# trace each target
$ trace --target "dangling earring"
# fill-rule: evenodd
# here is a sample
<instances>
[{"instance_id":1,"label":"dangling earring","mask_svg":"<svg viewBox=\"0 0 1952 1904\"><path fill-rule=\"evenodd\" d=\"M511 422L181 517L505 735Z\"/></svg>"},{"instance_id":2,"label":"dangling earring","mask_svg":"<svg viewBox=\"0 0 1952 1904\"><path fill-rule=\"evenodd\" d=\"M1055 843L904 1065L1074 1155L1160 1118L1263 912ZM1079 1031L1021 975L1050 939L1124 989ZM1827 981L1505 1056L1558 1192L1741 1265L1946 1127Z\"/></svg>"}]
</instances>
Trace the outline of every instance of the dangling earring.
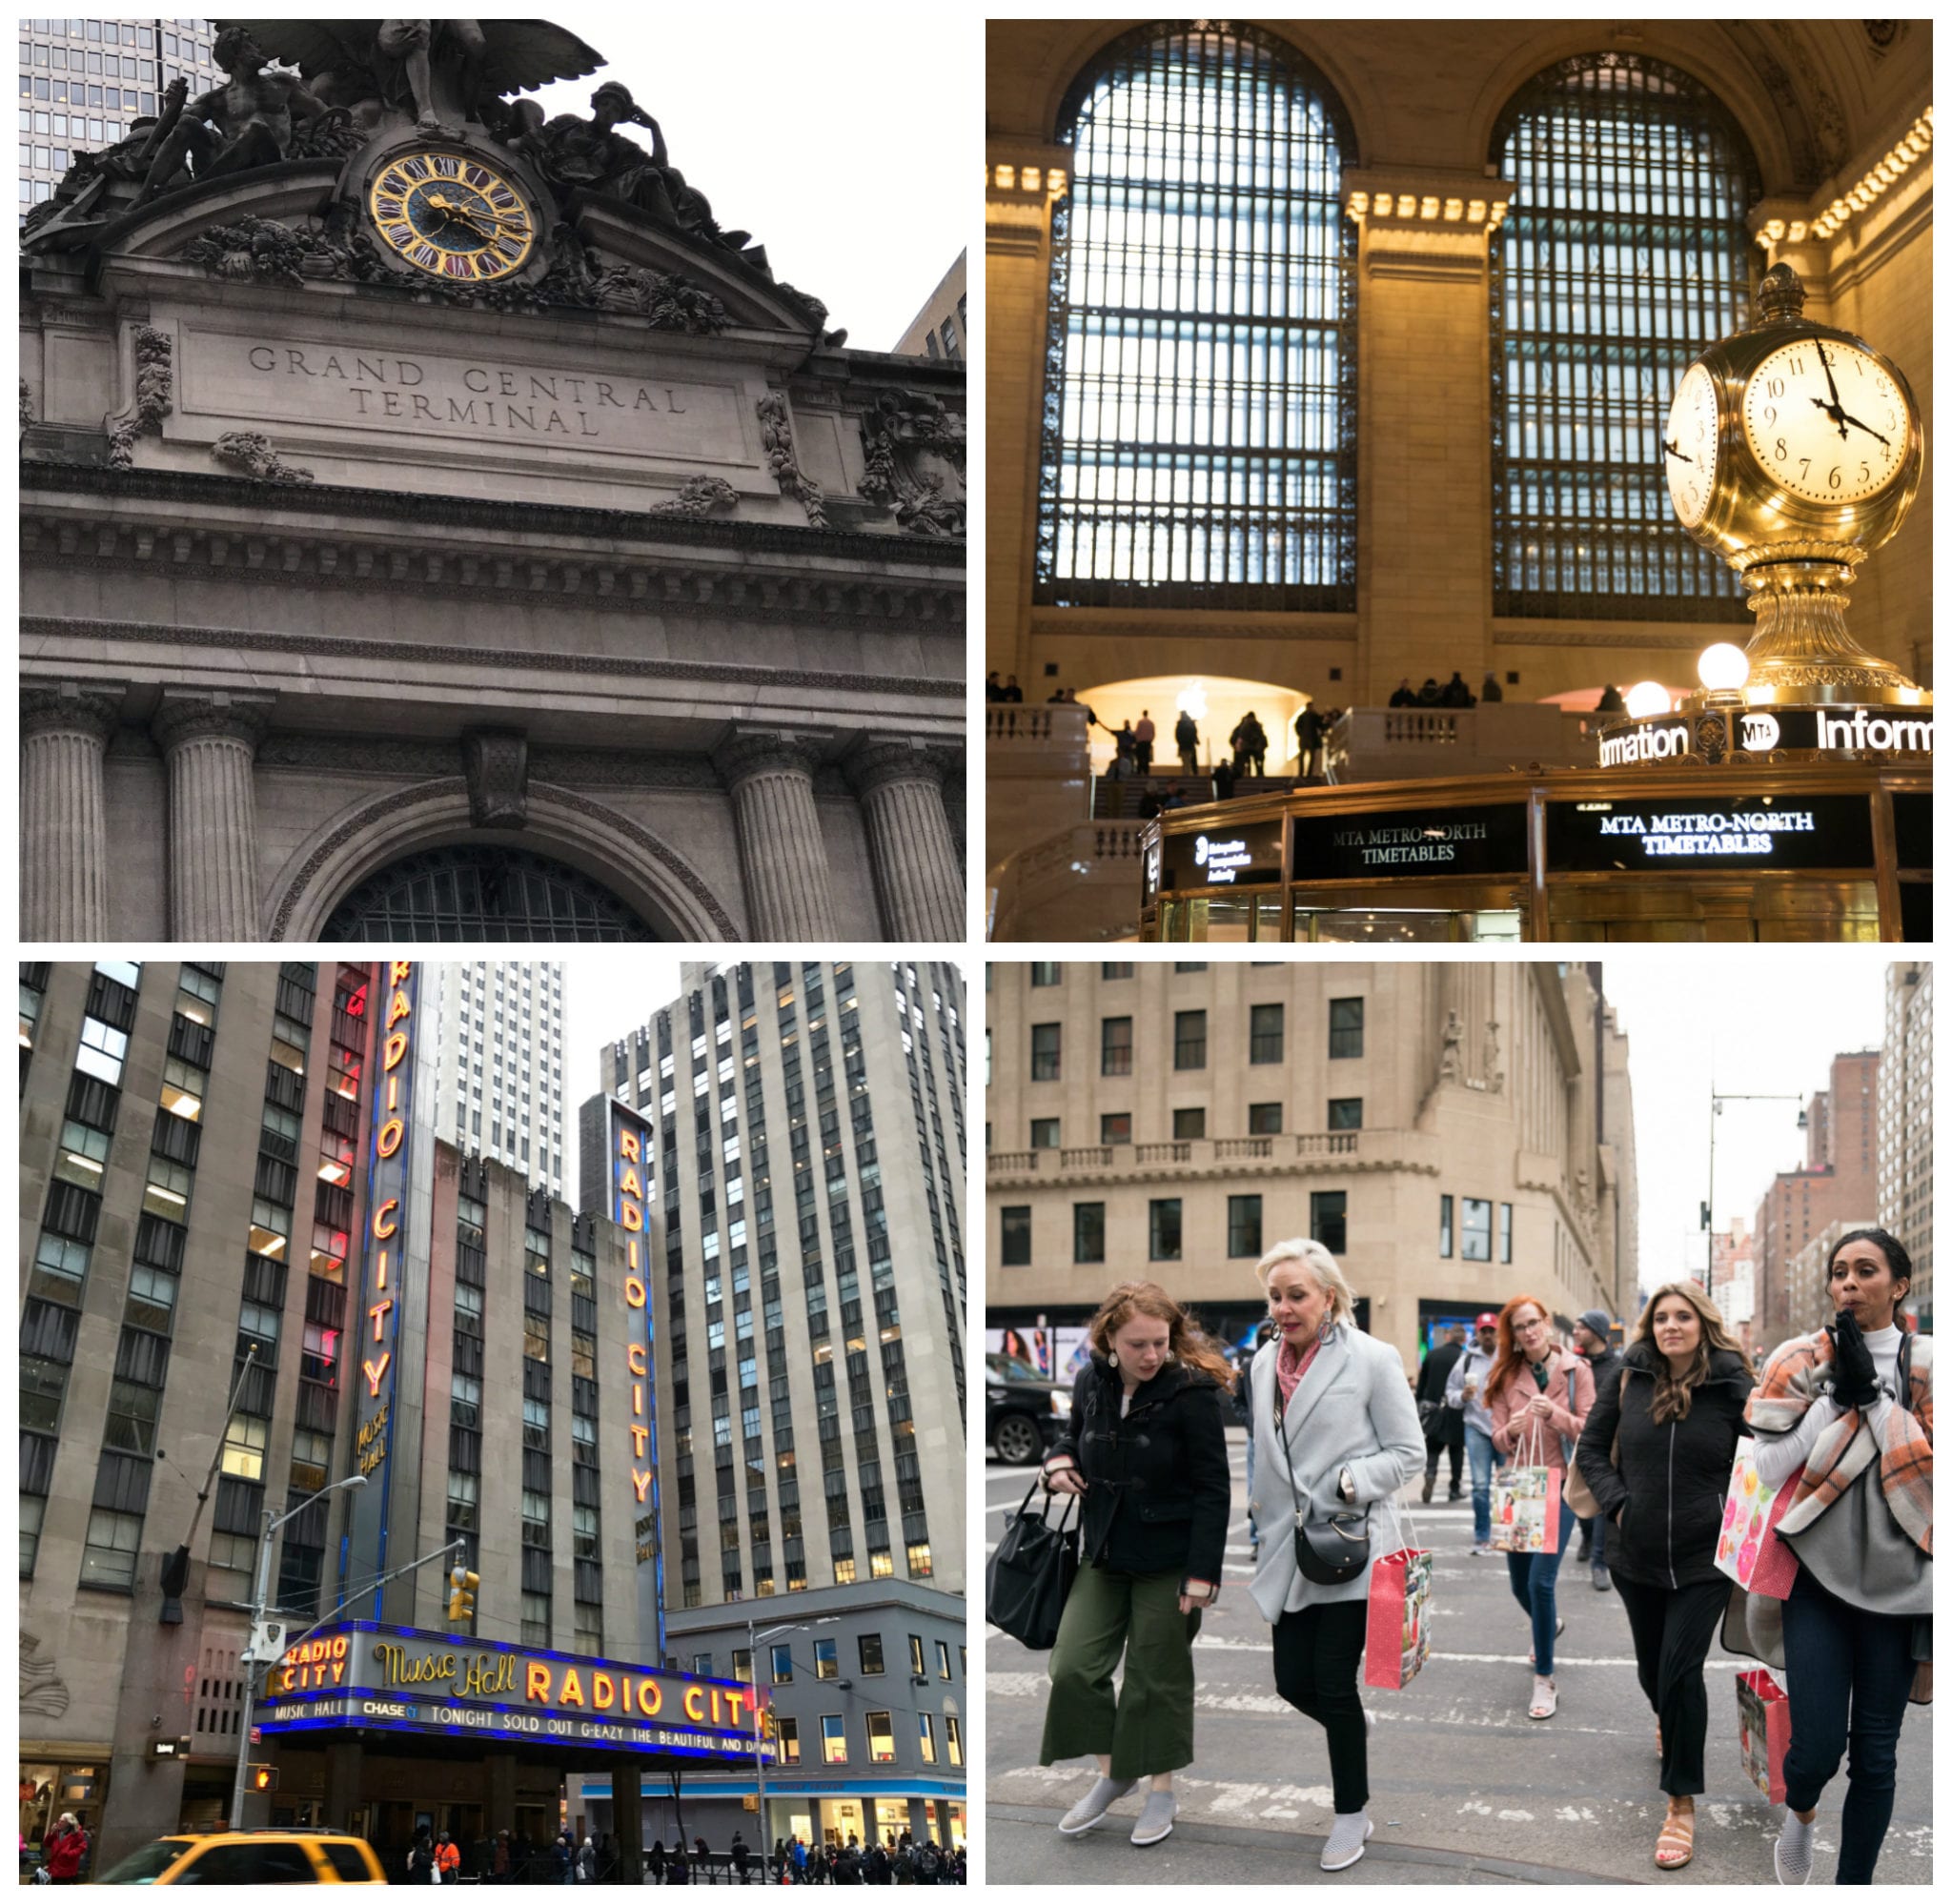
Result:
<instances>
[{"instance_id":1,"label":"dangling earring","mask_svg":"<svg viewBox=\"0 0 1952 1904\"><path fill-rule=\"evenodd\" d=\"M1119 1366L1117 1353L1113 1350L1108 1352L1108 1366L1115 1370Z\"/></svg>"}]
</instances>

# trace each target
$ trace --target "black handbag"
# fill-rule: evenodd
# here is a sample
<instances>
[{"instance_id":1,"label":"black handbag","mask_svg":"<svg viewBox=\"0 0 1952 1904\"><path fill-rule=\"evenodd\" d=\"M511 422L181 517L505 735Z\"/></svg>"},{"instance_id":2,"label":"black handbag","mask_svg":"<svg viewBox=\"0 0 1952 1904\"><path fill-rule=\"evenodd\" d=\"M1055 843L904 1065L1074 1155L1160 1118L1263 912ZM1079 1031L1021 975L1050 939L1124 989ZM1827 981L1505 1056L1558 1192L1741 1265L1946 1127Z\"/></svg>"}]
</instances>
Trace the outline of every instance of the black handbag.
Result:
<instances>
[{"instance_id":1,"label":"black handbag","mask_svg":"<svg viewBox=\"0 0 1952 1904\"><path fill-rule=\"evenodd\" d=\"M1360 1576L1370 1564L1371 1547L1367 1509L1332 1513L1310 1522L1297 1507L1294 1515L1294 1548L1297 1566L1303 1576L1313 1584L1332 1586L1345 1584ZM1290 1477L1291 1497L1300 1499L1283 1414L1276 1414L1277 1425ZM1281 1402L1278 1376L1274 1387L1274 1406L1279 1410Z\"/></svg>"},{"instance_id":2,"label":"black handbag","mask_svg":"<svg viewBox=\"0 0 1952 1904\"><path fill-rule=\"evenodd\" d=\"M1069 1495L1056 1524L1030 1509L1030 1502L1042 1480L1034 1477L1018 1509L1007 1518L1004 1533L986 1567L986 1617L989 1623L1032 1651L1046 1651L1054 1645L1063 1610L1078 1569L1079 1529L1065 1525L1078 1497Z\"/></svg>"}]
</instances>

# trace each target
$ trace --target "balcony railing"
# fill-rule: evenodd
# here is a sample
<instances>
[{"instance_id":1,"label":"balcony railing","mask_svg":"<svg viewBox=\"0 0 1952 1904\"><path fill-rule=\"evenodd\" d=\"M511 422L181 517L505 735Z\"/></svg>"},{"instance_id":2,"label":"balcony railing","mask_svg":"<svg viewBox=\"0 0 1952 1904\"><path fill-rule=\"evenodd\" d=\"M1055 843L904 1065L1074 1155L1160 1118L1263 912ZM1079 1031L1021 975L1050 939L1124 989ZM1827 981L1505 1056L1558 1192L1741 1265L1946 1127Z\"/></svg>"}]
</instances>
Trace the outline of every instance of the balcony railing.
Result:
<instances>
[{"instance_id":1,"label":"balcony railing","mask_svg":"<svg viewBox=\"0 0 1952 1904\"><path fill-rule=\"evenodd\" d=\"M1175 1140L987 1153L986 1171L991 1182L1035 1175L1050 1181L1071 1176L1094 1177L1156 1170L1161 1165L1177 1165L1193 1172L1244 1164L1259 1164L1276 1167L1284 1163L1359 1155L1363 1131L1275 1133L1225 1139ZM1383 1133L1369 1133L1372 1140Z\"/></svg>"}]
</instances>

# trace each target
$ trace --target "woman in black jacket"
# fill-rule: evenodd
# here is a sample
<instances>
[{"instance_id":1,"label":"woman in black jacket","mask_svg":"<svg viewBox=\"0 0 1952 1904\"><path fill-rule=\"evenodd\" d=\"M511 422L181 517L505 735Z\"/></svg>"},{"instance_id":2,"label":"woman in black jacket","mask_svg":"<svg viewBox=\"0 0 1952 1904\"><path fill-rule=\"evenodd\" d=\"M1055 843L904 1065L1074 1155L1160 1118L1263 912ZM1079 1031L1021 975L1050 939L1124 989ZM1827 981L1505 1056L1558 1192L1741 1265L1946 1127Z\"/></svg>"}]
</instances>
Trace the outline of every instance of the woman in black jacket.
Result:
<instances>
[{"instance_id":1,"label":"woman in black jacket","mask_svg":"<svg viewBox=\"0 0 1952 1904\"><path fill-rule=\"evenodd\" d=\"M1646 1306L1616 1377L1601 1384L1576 1449L1578 1470L1615 1531L1606 1538L1607 1561L1630 1621L1640 1684L1656 1712L1667 1813L1657 1844L1656 1864L1663 1870L1679 1869L1693 1856L1694 1795L1706 1789L1702 1763L1709 1712L1703 1665L1734 1584L1714 1564L1729 1476L1755 1373L1704 1288L1689 1280L1659 1287Z\"/></svg>"},{"instance_id":2,"label":"woman in black jacket","mask_svg":"<svg viewBox=\"0 0 1952 1904\"><path fill-rule=\"evenodd\" d=\"M1192 1758L1194 1681L1190 1649L1202 1608L1213 1605L1220 1581L1231 1491L1220 1405L1232 1374L1224 1357L1162 1286L1140 1281L1114 1289L1089 1326L1092 1358L1077 1376L1068 1424L1044 1466L1047 1489L1083 1497L1081 1563L1062 1618L1048 1671L1052 1683L1039 1763L1095 1754L1101 1776L1058 1826L1068 1836L1087 1831L1143 1778L1150 1787L1131 1842L1152 1845L1170 1833L1175 1808L1170 1774ZM1123 1686L1114 1690L1114 1673L1124 1656Z\"/></svg>"}]
</instances>

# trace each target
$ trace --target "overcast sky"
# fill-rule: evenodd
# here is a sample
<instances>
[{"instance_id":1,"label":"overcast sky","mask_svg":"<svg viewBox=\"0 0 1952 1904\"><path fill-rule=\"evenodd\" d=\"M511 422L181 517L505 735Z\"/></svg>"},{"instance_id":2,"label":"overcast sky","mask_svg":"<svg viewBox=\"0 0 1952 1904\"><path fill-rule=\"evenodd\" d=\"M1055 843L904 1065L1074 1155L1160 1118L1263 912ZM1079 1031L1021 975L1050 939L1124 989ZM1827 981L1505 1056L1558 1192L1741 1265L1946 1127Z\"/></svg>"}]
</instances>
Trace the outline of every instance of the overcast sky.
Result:
<instances>
[{"instance_id":1,"label":"overcast sky","mask_svg":"<svg viewBox=\"0 0 1952 1904\"><path fill-rule=\"evenodd\" d=\"M980 15L964 10L919 8L873 11L731 8L561 10L549 16L605 57L600 73L534 93L547 112L589 113L589 96L604 79L620 79L663 132L671 163L709 200L721 227L746 231L765 248L774 275L828 305L830 327L846 329L853 347L890 351L966 244L981 193L973 130L979 124ZM623 132L649 147L649 132L626 126Z\"/></svg>"},{"instance_id":2,"label":"overcast sky","mask_svg":"<svg viewBox=\"0 0 1952 1904\"><path fill-rule=\"evenodd\" d=\"M1866 948L1799 946L1767 953L1731 946L1723 956L1677 948L1603 960L1602 985L1629 1040L1639 1189L1639 1281L1644 1290L1678 1273L1698 1273L1705 1260L1698 1205L1708 1195L1710 1093L1812 1095L1827 1086L1830 1062L1835 1054L1881 1046L1885 962ZM1803 1162L1805 1134L1797 1128L1798 1103L1724 1104L1715 1140L1715 1225L1720 1231L1734 1216L1749 1219L1774 1174Z\"/></svg>"}]
</instances>

